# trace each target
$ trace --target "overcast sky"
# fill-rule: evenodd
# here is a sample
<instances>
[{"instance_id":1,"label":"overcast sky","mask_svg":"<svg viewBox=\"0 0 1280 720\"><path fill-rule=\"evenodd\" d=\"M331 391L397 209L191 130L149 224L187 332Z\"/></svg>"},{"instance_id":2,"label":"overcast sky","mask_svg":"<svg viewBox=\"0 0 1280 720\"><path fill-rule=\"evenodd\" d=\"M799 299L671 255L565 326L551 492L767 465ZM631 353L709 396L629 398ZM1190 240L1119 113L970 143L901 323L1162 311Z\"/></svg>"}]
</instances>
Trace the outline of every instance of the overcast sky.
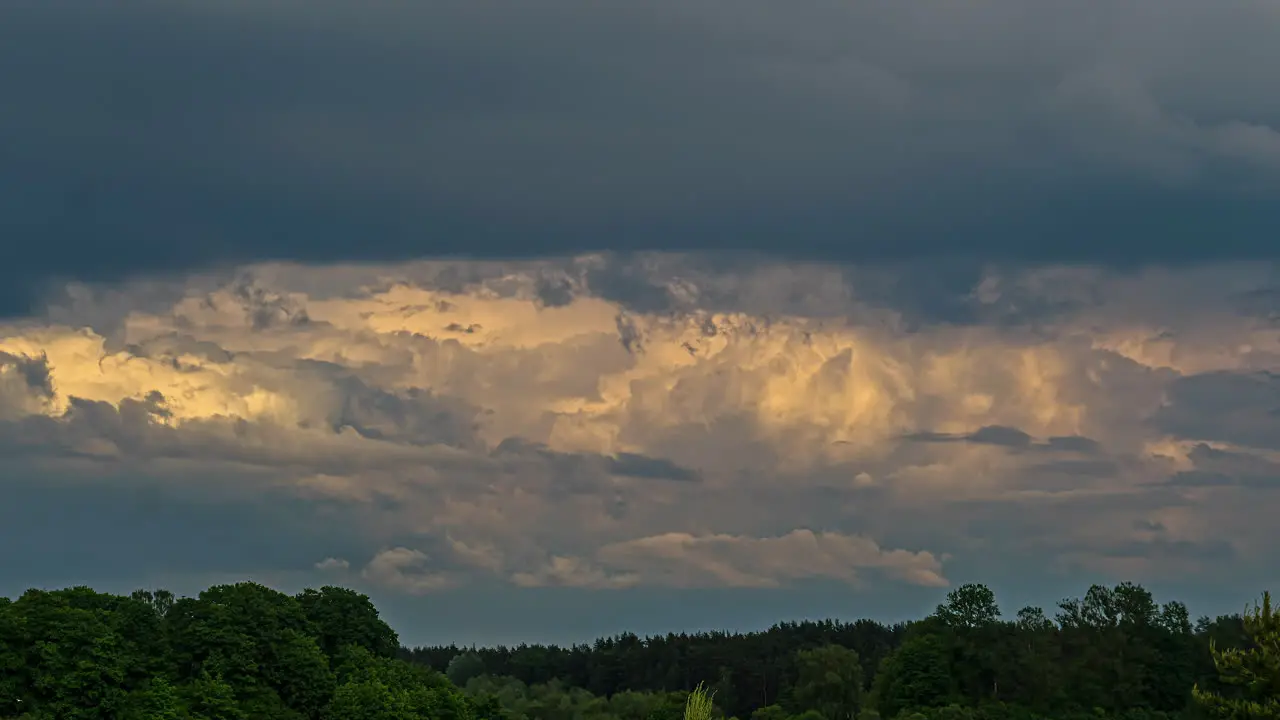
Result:
<instances>
[{"instance_id":1,"label":"overcast sky","mask_svg":"<svg viewBox=\"0 0 1280 720\"><path fill-rule=\"evenodd\" d=\"M957 582L991 582L1007 611L1083 593L1090 583L1138 580L1205 613L1234 611L1278 579L1267 562L1280 495L1280 4L1259 0L1014 1L858 3L834 0L434 2L371 5L327 0L178 0L110 3L10 0L0 10L0 200L0 592L85 582L117 591L161 583L182 591L249 576L287 589L333 581L372 592L409 641L583 640L604 632L759 626L797 616L905 617L929 610Z\"/></svg>"}]
</instances>

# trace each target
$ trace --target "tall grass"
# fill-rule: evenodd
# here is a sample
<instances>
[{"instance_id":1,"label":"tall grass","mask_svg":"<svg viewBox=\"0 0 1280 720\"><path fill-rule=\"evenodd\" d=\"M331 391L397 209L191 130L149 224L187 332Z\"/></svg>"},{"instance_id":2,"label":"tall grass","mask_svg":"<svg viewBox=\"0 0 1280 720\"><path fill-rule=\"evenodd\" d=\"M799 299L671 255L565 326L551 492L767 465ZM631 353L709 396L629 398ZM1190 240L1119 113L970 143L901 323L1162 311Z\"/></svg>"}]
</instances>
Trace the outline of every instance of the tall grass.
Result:
<instances>
[{"instance_id":1,"label":"tall grass","mask_svg":"<svg viewBox=\"0 0 1280 720\"><path fill-rule=\"evenodd\" d=\"M713 705L712 698L714 692L709 693L700 682L697 687L691 692L687 700L684 716L684 720L711 720L713 713Z\"/></svg>"}]
</instances>

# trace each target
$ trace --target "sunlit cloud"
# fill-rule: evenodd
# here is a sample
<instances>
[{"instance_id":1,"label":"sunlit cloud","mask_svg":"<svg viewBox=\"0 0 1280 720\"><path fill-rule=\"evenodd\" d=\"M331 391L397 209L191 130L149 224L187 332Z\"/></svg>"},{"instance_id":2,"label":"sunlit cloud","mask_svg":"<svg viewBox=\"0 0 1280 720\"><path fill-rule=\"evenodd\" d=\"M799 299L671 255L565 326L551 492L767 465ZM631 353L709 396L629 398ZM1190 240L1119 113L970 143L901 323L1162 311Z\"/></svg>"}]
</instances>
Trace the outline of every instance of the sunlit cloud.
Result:
<instances>
[{"instance_id":1,"label":"sunlit cloud","mask_svg":"<svg viewBox=\"0 0 1280 720\"><path fill-rule=\"evenodd\" d=\"M969 321L908 316L882 289L895 270L736 261L719 270L706 258L656 255L627 259L597 256L525 262L428 262L381 266L257 266L217 275L104 287L73 286L44 313L0 328L0 446L15 473L81 487L111 486L119 476L203 501L212 496L267 503L290 497L338 517L355 539L340 556L318 547L306 567L407 594L442 592L483 579L527 587L778 587L810 580L945 587L953 559L999 565L1033 552L1043 565L1128 577L1159 577L1263 560L1272 524L1243 522L1275 510L1280 486L1280 327L1265 300L1276 284L1265 266L1219 266L1123 275L1088 268L992 269L968 293Z\"/></svg>"}]
</instances>

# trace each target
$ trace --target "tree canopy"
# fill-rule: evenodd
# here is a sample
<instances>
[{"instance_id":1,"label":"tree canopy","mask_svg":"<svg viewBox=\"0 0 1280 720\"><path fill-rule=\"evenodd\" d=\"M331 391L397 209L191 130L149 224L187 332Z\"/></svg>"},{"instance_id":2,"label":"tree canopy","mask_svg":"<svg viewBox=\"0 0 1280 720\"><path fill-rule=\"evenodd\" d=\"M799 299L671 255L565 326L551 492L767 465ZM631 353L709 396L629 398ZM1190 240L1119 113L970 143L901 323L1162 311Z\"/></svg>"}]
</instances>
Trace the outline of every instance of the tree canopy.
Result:
<instances>
[{"instance_id":1,"label":"tree canopy","mask_svg":"<svg viewBox=\"0 0 1280 720\"><path fill-rule=\"evenodd\" d=\"M1280 618L1267 594L1244 614L1191 620L1186 606L1174 600L1159 605L1148 590L1132 583L1090 587L1082 597L1062 600L1052 615L1031 606L1005 619L990 588L974 584L956 587L928 618L889 626L869 620L784 622L760 632L676 634L642 638L628 632L587 645L474 648L443 647L405 648L366 595L330 586L291 596L255 583L213 586L190 599L157 589L119 597L83 587L28 591L16 599L0 598L0 717L30 720L422 720L738 720L1107 720L1275 720L1280 717Z\"/></svg>"},{"instance_id":2,"label":"tree canopy","mask_svg":"<svg viewBox=\"0 0 1280 720\"><path fill-rule=\"evenodd\" d=\"M287 720L349 720L369 718L482 720L492 714L432 669L395 659L399 640L366 597L347 589L327 587L290 596L255 583L213 586L193 598L174 598L170 592L139 591L126 598L79 587L53 591L30 590L14 601L0 600L0 716L37 720L246 720L264 718Z\"/></svg>"}]
</instances>

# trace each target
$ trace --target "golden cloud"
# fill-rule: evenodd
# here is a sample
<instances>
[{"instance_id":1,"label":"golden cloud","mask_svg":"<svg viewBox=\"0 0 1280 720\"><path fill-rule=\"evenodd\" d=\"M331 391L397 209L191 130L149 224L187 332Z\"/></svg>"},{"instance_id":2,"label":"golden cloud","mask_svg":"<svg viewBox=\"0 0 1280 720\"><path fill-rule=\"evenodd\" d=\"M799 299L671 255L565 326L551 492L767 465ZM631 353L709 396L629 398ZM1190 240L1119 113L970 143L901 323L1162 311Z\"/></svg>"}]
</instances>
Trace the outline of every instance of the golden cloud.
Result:
<instances>
[{"instance_id":1,"label":"golden cloud","mask_svg":"<svg viewBox=\"0 0 1280 720\"><path fill-rule=\"evenodd\" d=\"M380 268L260 266L216 284L194 280L171 304L128 303L129 286L112 289L121 312L104 320L87 288L76 289L69 305L0 329L0 440L49 462L76 463L89 482L97 463L130 463L166 483L176 463L218 464L248 492L285 489L298 496L379 507L370 542L402 533L448 538L439 553L388 544L363 565L365 580L413 593L452 587L468 572L493 573L517 584L623 588L640 584L769 586L809 578L852 581L871 568L889 579L924 585L946 584L942 556L973 544L945 534L942 520L911 549L882 548L877 535L912 536L892 521L904 513L951 513L957 534L974 506L1089 506L1091 522L1040 527L1045 547L1078 560L1083 537L1098 558L1108 543L1139 542L1135 518L1160 528L1162 542L1203 542L1208 522L1175 505L1191 496L1161 484L1176 472L1194 470L1200 444L1266 459L1280 451L1247 433L1214 438L1173 414L1185 383L1217 374L1260 373L1280 368L1280 332L1267 317L1241 312L1236 298L1249 287L1206 293L1203 284L1225 272L1215 268L1124 277L1080 269L987 275L967 300L995 314L1034 300L1057 310L1022 322L932 322L908 329L893 306L865 299L829 268L777 264L681 276L679 258L652 255L625 269L667 300L658 310L599 287L601 268L620 261L597 256L535 263L422 263ZM1199 517L1235 503L1214 500Z\"/></svg>"}]
</instances>

